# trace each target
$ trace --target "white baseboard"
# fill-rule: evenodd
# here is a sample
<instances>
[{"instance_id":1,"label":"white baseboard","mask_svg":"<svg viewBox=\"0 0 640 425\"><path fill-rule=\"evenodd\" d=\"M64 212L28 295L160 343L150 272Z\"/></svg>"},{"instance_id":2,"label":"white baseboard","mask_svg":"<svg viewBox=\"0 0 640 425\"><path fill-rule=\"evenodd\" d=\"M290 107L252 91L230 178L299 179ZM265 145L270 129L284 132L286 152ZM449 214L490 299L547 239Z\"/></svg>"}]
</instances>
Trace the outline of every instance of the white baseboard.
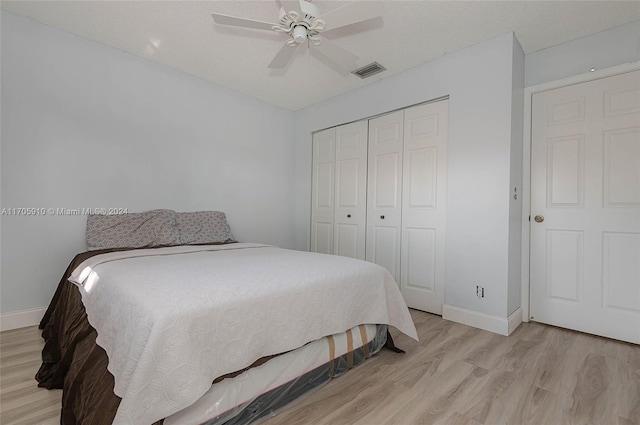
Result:
<instances>
[{"instance_id":1,"label":"white baseboard","mask_svg":"<svg viewBox=\"0 0 640 425\"><path fill-rule=\"evenodd\" d=\"M0 331L10 330L20 328L38 325L48 307L42 307L40 308L29 309L0 314Z\"/></svg>"},{"instance_id":2,"label":"white baseboard","mask_svg":"<svg viewBox=\"0 0 640 425\"><path fill-rule=\"evenodd\" d=\"M496 333L507 336L511 334L519 325L522 321L522 311L520 307L507 318L505 317L494 316L479 312L445 304L443 307L443 312L442 316L444 319Z\"/></svg>"},{"instance_id":3,"label":"white baseboard","mask_svg":"<svg viewBox=\"0 0 640 425\"><path fill-rule=\"evenodd\" d=\"M521 307L518 307L508 318L508 334L506 335L510 335L523 321L523 312Z\"/></svg>"}]
</instances>

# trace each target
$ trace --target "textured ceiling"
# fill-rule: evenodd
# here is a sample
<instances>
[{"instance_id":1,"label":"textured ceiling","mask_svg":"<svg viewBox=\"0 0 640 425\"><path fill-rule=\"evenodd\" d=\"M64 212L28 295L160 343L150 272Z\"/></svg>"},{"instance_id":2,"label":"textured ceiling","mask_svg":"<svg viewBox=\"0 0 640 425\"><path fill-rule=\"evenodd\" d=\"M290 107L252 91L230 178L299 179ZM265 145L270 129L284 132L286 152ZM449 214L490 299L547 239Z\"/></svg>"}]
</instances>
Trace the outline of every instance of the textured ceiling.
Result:
<instances>
[{"instance_id":1,"label":"textured ceiling","mask_svg":"<svg viewBox=\"0 0 640 425\"><path fill-rule=\"evenodd\" d=\"M640 19L640 1L378 1L382 6L382 18L368 21L347 29L334 31L331 41L359 56L359 67L376 60L388 70L365 80L339 70L312 50L300 45L288 66L282 70L270 70L267 66L286 39L284 35L258 30L219 26L213 23L210 13L220 13L277 23L279 6L274 0L237 1L1 1L3 9L174 68L291 110L295 110L398 73L422 63L513 30L525 52L529 53ZM322 14L351 2L315 0Z\"/></svg>"}]
</instances>

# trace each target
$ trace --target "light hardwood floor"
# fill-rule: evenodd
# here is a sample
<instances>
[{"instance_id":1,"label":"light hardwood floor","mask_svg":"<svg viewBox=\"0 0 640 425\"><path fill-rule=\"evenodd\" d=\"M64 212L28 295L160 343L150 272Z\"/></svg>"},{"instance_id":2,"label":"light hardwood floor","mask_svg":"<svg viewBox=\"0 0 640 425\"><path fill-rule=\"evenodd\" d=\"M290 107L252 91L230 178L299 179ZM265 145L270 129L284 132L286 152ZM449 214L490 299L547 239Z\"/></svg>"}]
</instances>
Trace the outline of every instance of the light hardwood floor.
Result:
<instances>
[{"instance_id":1,"label":"light hardwood floor","mask_svg":"<svg viewBox=\"0 0 640 425\"><path fill-rule=\"evenodd\" d=\"M412 311L420 339L419 343L392 331L397 346L406 350L407 354L397 354L384 350L364 364L284 408L272 416L259 421L262 425L299 424L363 424L530 424L534 425L579 424L625 425L640 424L640 346L534 323L522 324L511 336L506 337L447 321L430 314ZM51 391L37 388L33 377L39 366L42 341L36 327L0 333L0 424L59 424L60 390Z\"/></svg>"}]
</instances>

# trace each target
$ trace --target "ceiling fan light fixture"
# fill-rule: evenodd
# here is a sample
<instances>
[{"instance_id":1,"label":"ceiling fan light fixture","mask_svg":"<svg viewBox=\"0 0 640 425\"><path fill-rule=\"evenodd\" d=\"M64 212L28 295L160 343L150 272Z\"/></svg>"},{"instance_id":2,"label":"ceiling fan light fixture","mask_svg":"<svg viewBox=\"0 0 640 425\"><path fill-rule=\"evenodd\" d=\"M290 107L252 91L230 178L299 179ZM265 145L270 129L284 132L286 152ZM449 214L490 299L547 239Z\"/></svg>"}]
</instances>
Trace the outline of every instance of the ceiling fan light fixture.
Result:
<instances>
[{"instance_id":1,"label":"ceiling fan light fixture","mask_svg":"<svg viewBox=\"0 0 640 425\"><path fill-rule=\"evenodd\" d=\"M292 34L293 39L298 45L306 40L307 40L307 28L302 25L298 25L294 27Z\"/></svg>"}]
</instances>

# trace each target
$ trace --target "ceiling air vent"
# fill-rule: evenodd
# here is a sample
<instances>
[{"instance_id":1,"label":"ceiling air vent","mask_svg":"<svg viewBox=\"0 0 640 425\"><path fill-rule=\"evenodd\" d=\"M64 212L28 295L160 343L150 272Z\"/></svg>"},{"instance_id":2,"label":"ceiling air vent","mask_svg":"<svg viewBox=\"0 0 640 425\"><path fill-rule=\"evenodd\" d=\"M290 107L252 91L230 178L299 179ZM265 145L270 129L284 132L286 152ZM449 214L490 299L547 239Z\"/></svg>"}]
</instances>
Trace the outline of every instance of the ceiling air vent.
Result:
<instances>
[{"instance_id":1,"label":"ceiling air vent","mask_svg":"<svg viewBox=\"0 0 640 425\"><path fill-rule=\"evenodd\" d=\"M371 63L353 71L351 73L363 79L386 70L383 66L376 62Z\"/></svg>"}]
</instances>

